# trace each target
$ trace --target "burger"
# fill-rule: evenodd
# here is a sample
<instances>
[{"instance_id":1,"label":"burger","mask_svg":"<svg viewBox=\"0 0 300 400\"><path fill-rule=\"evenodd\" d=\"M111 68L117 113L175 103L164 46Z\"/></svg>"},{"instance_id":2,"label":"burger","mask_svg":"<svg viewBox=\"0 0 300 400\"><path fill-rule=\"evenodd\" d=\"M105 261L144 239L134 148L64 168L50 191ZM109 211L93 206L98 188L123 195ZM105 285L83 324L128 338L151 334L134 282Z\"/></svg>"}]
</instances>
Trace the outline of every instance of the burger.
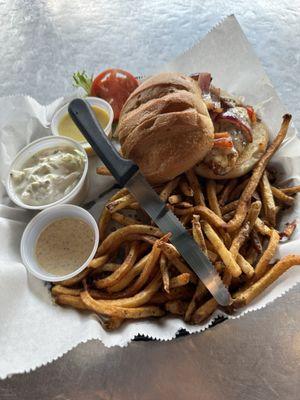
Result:
<instances>
[{"instance_id":1,"label":"burger","mask_svg":"<svg viewBox=\"0 0 300 400\"><path fill-rule=\"evenodd\" d=\"M238 100L211 85L211 75L206 73L189 76L171 72L155 75L141 83L131 94L122 108L116 133L121 144L121 151L123 156L133 160L139 167L148 180L154 184L162 183L170 180L196 165L196 173L207 178L220 179L234 178L245 174L250 171L266 149L268 142L268 132L264 124L258 120L252 107L245 106Z\"/></svg>"}]
</instances>

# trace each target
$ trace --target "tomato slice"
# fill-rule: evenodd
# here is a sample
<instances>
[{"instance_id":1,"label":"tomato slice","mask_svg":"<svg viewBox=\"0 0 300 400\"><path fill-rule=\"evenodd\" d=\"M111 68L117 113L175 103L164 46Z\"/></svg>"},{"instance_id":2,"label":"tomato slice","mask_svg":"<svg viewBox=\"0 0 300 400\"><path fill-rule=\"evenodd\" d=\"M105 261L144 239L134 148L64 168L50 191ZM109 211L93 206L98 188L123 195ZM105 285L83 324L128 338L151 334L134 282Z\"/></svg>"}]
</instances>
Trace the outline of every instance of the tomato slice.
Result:
<instances>
[{"instance_id":1,"label":"tomato slice","mask_svg":"<svg viewBox=\"0 0 300 400\"><path fill-rule=\"evenodd\" d=\"M93 81L91 91L91 95L94 96L99 97L107 101L111 105L114 112L114 120L118 120L122 108L125 102L131 93L137 88L138 82L136 78L128 72L120 69L108 69L99 74Z\"/></svg>"}]
</instances>

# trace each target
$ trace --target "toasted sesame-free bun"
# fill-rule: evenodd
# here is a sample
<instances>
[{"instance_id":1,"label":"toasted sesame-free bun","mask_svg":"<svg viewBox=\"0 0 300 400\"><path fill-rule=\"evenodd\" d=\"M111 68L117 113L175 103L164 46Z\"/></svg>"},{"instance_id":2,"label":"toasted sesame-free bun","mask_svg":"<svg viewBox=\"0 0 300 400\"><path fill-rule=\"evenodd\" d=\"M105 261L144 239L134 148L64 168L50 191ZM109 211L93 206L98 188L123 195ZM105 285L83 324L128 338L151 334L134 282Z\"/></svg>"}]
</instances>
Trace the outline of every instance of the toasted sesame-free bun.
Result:
<instances>
[{"instance_id":1,"label":"toasted sesame-free bun","mask_svg":"<svg viewBox=\"0 0 300 400\"><path fill-rule=\"evenodd\" d=\"M260 122L256 122L252 127L253 143L248 143L244 150L238 158L235 165L231 171L224 175L216 175L204 162L196 164L196 171L198 175L211 179L227 179L236 178L244 175L248 173L255 165L267 149L268 144L269 140L269 135L268 130L264 123Z\"/></svg>"},{"instance_id":2,"label":"toasted sesame-free bun","mask_svg":"<svg viewBox=\"0 0 300 400\"><path fill-rule=\"evenodd\" d=\"M150 183L161 183L172 179L190 168L203 159L213 146L214 128L206 107L202 99L200 89L195 81L188 77L177 73L162 73L145 80L130 96L123 107L120 117L117 132L121 145L121 150L124 157L131 159L137 164Z\"/></svg>"}]
</instances>

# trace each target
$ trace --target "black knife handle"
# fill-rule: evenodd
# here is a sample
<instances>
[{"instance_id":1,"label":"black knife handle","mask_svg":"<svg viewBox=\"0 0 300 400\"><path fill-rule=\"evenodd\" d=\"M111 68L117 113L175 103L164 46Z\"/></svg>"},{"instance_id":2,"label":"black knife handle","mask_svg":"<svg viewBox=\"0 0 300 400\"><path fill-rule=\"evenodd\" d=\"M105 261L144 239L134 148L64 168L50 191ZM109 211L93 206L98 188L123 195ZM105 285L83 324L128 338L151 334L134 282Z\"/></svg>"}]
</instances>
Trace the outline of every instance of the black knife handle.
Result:
<instances>
[{"instance_id":1,"label":"black knife handle","mask_svg":"<svg viewBox=\"0 0 300 400\"><path fill-rule=\"evenodd\" d=\"M131 161L127 159L122 158L107 137L103 129L97 120L88 102L82 99L73 99L68 106L68 111L72 119L91 146L112 174L118 183L123 187L126 183L134 174L138 170L138 166Z\"/></svg>"}]
</instances>

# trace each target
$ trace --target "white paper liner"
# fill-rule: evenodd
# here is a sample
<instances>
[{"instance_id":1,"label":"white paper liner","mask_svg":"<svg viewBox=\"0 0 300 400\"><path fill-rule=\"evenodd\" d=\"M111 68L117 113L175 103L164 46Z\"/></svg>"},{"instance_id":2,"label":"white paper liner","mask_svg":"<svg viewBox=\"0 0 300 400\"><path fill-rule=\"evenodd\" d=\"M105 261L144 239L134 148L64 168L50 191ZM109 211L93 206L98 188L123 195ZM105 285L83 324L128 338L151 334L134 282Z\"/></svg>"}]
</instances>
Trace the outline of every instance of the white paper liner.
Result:
<instances>
[{"instance_id":1,"label":"white paper liner","mask_svg":"<svg viewBox=\"0 0 300 400\"><path fill-rule=\"evenodd\" d=\"M117 332L107 332L102 329L95 315L79 313L75 310L62 308L53 304L48 288L44 283L28 275L20 260L19 247L21 235L26 224L34 214L16 207L9 201L5 191L4 183L10 162L16 153L25 145L35 139L49 134L49 125L54 111L71 98L61 98L47 106L42 106L29 96L11 96L0 99L0 286L0 379L14 373L27 372L56 359L80 343L92 339L99 339L108 347L116 345L125 346L138 334L161 340L172 340L180 328L184 328L190 333L199 332L207 328L217 316L224 315L221 311L216 311L208 322L199 326L191 326L184 323L181 319L168 317L158 321L149 320L125 323ZM286 111L234 16L230 16L218 25L193 47L175 60L153 72L174 70L187 73L203 71L211 71L215 84L232 93L243 96L248 104L256 105L274 137L280 125L281 117ZM292 183L299 183L300 161L300 145L295 129L291 127L286 141L274 159L273 163L283 171L281 180L285 181L287 176ZM263 307L283 294L300 281L300 268L296 267L286 273L249 306L228 318L237 318L246 313ZM88 174L91 182L88 200L94 200L114 184L112 178L95 175L95 166L100 164L100 160L93 156ZM299 253L300 233L298 228L291 241L281 245L278 251L278 257L291 253ZM98 199L90 209L91 213L97 218L110 192ZM294 207L286 216L287 220L299 220L300 206L298 198Z\"/></svg>"}]
</instances>

